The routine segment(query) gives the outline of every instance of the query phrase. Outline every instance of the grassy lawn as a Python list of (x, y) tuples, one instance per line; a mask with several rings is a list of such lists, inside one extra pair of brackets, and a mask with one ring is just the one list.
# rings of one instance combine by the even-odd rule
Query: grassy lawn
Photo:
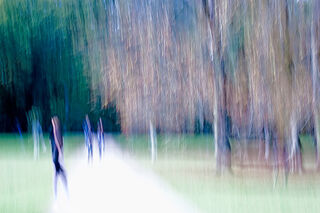
[[(238, 159), (236, 154), (237, 142), (232, 141), (233, 155), (233, 175), (216, 176), (215, 171), (215, 162), (213, 154), (213, 140), (211, 135), (158, 136), (158, 160), (152, 165), (148, 143), (150, 137), (141, 135), (127, 138), (121, 134), (114, 137), (121, 147), (135, 158), (145, 167), (152, 170), (160, 176), (180, 194), (204, 212), (320, 212), (320, 175), (309, 172), (302, 175), (291, 175), (286, 187), (281, 174), (277, 185), (273, 188), (272, 172), (265, 168), (239, 167)], [(52, 188), (53, 166), (51, 160), (51, 149), (47, 135), (44, 136), (47, 147), (47, 153), (42, 152), (38, 161), (33, 160), (33, 142), (30, 135), (23, 135), (24, 149), (19, 136), (10, 134), (1, 134), (0, 142), (0, 212), (8, 213), (39, 212), (47, 212), (53, 195)], [(65, 135), (65, 162), (67, 167), (73, 161), (71, 157), (78, 147), (83, 144), (83, 136), (79, 134)], [(304, 163), (310, 170), (314, 165), (314, 154), (309, 136), (302, 136), (302, 141), (304, 149)], [(250, 158), (254, 155), (253, 151), (248, 153)], [(248, 161), (254, 161), (253, 157)]]
[[(39, 160), (33, 160), (33, 143), (31, 135), (23, 135), (23, 142), (17, 135), (11, 134), (1, 134), (0, 137), (0, 213), (30, 213), (47, 212), (52, 199), (53, 191), (52, 183), (53, 177), (53, 166), (51, 158), (51, 144), (50, 146), (48, 135), (44, 135), (45, 143), (47, 147), (47, 151), (45, 153), (41, 151)], [(67, 168), (71, 160), (72, 153), (83, 143), (82, 135), (73, 134), (75, 135), (66, 135), (64, 138), (64, 143), (65, 163)]]
[[(301, 136), (304, 153), (304, 164), (310, 169), (307, 174), (290, 176), (287, 185), (285, 185), (283, 175), (280, 174), (277, 185), (273, 188), (272, 170), (265, 168), (240, 168), (238, 165), (239, 158), (236, 157), (236, 151), (233, 152), (233, 175), (216, 176), (215, 171), (215, 161), (213, 155), (213, 140), (211, 135), (205, 136), (158, 136), (158, 160), (151, 165), (148, 142), (148, 136), (138, 136), (127, 138), (123, 136), (117, 136), (116, 138), (124, 149), (131, 153), (140, 162), (146, 167), (153, 170), (171, 185), (174, 189), (188, 200), (196, 205), (204, 212), (320, 212), (320, 175), (311, 173), (310, 168), (314, 167), (314, 159), (310, 137), (306, 136)], [(256, 160), (251, 156), (256, 154), (251, 143), (250, 147), (254, 150), (248, 154), (251, 162)], [(232, 142), (233, 150), (237, 150), (237, 145), (235, 141)]]

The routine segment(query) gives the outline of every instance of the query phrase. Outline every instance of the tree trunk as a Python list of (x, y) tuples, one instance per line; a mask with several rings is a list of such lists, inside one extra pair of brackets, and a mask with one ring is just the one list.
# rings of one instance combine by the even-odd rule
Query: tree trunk
[(214, 136), (215, 150), (216, 164), (217, 172), (220, 173), (223, 169), (227, 168), (229, 171), (231, 168), (231, 149), (229, 141), (226, 134), (226, 89), (225, 85), (226, 83), (226, 79), (223, 56), (224, 40), (225, 37), (223, 28), (225, 20), (224, 16), (220, 17), (220, 13), (215, 11), (216, 7), (215, 1), (209, 0), (202, 0), (203, 7), (207, 17), (209, 33), (210, 33), (210, 43), (209, 45), (210, 49), (211, 63), (213, 72), (215, 88), (214, 93)]
[(279, 170), (278, 161), (278, 144), (277, 137), (274, 137), (272, 145), (273, 151), (273, 184), (274, 188), (277, 182)]
[(265, 160), (268, 160), (269, 158), (269, 154), (270, 150), (269, 152), (270, 144), (270, 136), (269, 129), (267, 125), (265, 125), (264, 128), (265, 144), (265, 156), (264, 154)]
[(199, 127), (199, 132), (202, 134), (204, 131), (204, 121), (203, 108), (202, 99), (198, 104), (198, 111)]
[(219, 173), (225, 170), (230, 171), (231, 171), (231, 148), (228, 137), (227, 132), (227, 121), (226, 123), (227, 118), (227, 114), (225, 104), (226, 106), (226, 94), (225, 87), (226, 81), (225, 76), (222, 72), (218, 73), (216, 71), (216, 88), (215, 86), (217, 93), (217, 110), (216, 119), (217, 119), (215, 128), (217, 132), (216, 133), (216, 148), (217, 152), (216, 159), (216, 164), (217, 172)]
[(273, 145), (274, 162), (273, 169), (273, 174), (274, 188), (278, 181), (280, 171), (284, 173), (284, 180), (286, 184), (287, 182), (289, 169), (288, 160), (288, 148), (285, 143), (285, 140), (283, 136), (281, 137), (280, 135), (280, 137), (275, 139)]
[(149, 125), (150, 131), (150, 135), (151, 151), (151, 160), (153, 164), (157, 158), (157, 140), (155, 135), (153, 126), (151, 120), (149, 124), (150, 126)]
[(311, 23), (311, 50), (312, 68), (312, 72), (313, 92), (313, 101), (312, 99), (313, 105), (313, 109), (314, 125), (315, 141), (316, 159), (316, 165), (318, 170), (320, 170), (320, 160), (318, 155), (319, 145), (320, 134), (319, 125), (319, 121), (318, 100), (317, 94), (318, 92), (318, 64), (317, 60), (316, 43), (315, 36), (314, 23)]
[(230, 171), (231, 171), (231, 148), (229, 140), (226, 134), (226, 130), (225, 125), (226, 121), (225, 120), (225, 112), (220, 111), (218, 117), (218, 128), (217, 126), (218, 132), (217, 145), (216, 149), (219, 151), (217, 151), (216, 160), (216, 164), (217, 172), (219, 173), (225, 171), (223, 170)]
[(297, 127), (297, 123), (296, 119), (293, 118), (290, 123), (291, 132), (290, 143), (290, 152), (288, 157), (290, 168), (291, 173), (299, 172), (300, 173), (303, 171), (302, 162), (301, 143), (298, 134)]
[(320, 147), (318, 146), (320, 146), (319, 141), (320, 136), (319, 121), (319, 112), (317, 111), (315, 112), (314, 113), (314, 135), (315, 133), (314, 138), (315, 149), (316, 159), (316, 168), (319, 172), (320, 170), (320, 164), (319, 151)]
[(214, 127), (214, 149), (215, 147), (214, 154), (215, 158), (217, 159), (219, 153), (217, 152), (219, 152), (218, 147), (218, 137), (219, 139), (218, 132), (218, 119), (219, 121), (218, 116), (218, 100), (217, 102), (218, 98), (217, 99), (218, 95), (215, 89), (214, 100), (215, 98), (214, 103), (214, 125), (213, 123)]

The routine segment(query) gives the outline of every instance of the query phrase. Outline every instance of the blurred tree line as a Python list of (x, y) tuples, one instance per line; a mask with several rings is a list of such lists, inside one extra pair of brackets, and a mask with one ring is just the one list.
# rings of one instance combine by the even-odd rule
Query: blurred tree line
[(79, 30), (74, 28), (74, 24), (79, 17), (76, 11), (81, 11), (82, 18), (87, 15), (81, 8), (81, 1), (35, 0), (22, 1), (18, 0), (11, 1), (1, 0), (0, 5), (0, 95), (0, 131), (15, 131), (18, 121), (23, 130), (27, 130), (27, 114), (33, 107), (37, 107), (40, 112), (44, 129), (48, 129), (50, 122), (50, 117), (55, 114), (61, 118), (64, 124), (65, 130), (77, 131), (82, 129), (82, 120), (87, 112), (94, 121), (100, 116), (104, 116), (104, 121), (107, 125), (107, 130), (114, 131), (119, 131), (118, 116), (112, 103), (105, 107), (98, 99), (93, 103), (92, 92), (90, 85), (91, 77), (88, 71), (87, 52), (79, 50), (74, 46), (78, 45), (72, 36), (73, 32)]
[[(299, 133), (308, 132), (314, 134), (316, 150), (320, 148), (319, 112), (320, 0), (271, 0), (261, 1), (237, 0), (95, 0), (0, 0), (0, 94), (1, 98), (0, 131), (11, 131), (18, 120), (25, 131), (27, 127), (26, 113), (35, 107), (40, 110), (43, 124), (46, 130), (51, 115), (56, 114), (60, 116), (67, 130), (80, 130), (84, 115), (88, 112), (94, 123), (99, 115), (104, 115), (104, 120), (113, 125), (105, 127), (114, 130), (120, 130), (126, 134), (147, 132), (150, 126), (154, 126), (157, 132), (191, 133), (214, 132), (217, 164), (230, 167), (230, 151), (229, 136), (244, 140), (244, 147), (248, 138), (258, 138), (265, 142), (266, 154), (270, 144), (275, 144), (279, 161), (297, 158), (300, 152)], [(317, 154), (317, 162), (320, 169), (320, 159)]]

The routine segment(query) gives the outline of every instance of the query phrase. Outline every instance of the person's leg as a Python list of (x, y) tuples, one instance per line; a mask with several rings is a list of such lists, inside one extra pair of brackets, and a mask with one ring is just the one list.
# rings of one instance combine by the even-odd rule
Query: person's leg
[(89, 140), (90, 146), (90, 153), (91, 157), (90, 155), (91, 159), (92, 162), (93, 158), (93, 138), (91, 134), (91, 137), (89, 138), (90, 142)]
[(88, 138), (86, 138), (87, 154), (88, 154), (88, 164), (90, 161), (90, 143)]
[(53, 183), (54, 197), (56, 201), (57, 198), (57, 188), (58, 174), (57, 167), (55, 164), (55, 170)]
[(64, 169), (65, 168), (60, 167), (60, 173), (62, 182), (65, 188), (65, 190), (68, 196), (68, 183), (66, 173)]
[(88, 163), (90, 160), (90, 146), (91, 145), (87, 144), (87, 149), (88, 159)]
[(102, 154), (102, 141), (100, 136), (99, 136), (98, 140), (99, 152), (99, 156), (101, 160)]
[(103, 148), (103, 154), (105, 151), (105, 145), (104, 134), (102, 134), (102, 140), (101, 138), (102, 142)]
[(93, 160), (93, 147), (92, 142), (91, 140), (90, 147), (90, 153), (91, 163)]
[(92, 161), (93, 154), (92, 153), (92, 144), (89, 140), (88, 145), (88, 164), (91, 160)]

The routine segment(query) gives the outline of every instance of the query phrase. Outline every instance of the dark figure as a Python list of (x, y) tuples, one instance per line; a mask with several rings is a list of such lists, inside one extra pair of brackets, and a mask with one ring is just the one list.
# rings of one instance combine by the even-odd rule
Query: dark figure
[(104, 134), (102, 120), (100, 117), (99, 120), (97, 124), (97, 134), (98, 140), (99, 152), (100, 160), (102, 156), (102, 153), (104, 153), (105, 149), (105, 147)]
[(84, 133), (85, 137), (85, 141), (88, 152), (88, 162), (92, 161), (93, 159), (93, 153), (92, 136), (92, 132), (90, 122), (88, 115), (86, 115), (85, 120), (83, 124)]
[(67, 179), (65, 170), (62, 165), (61, 161), (63, 160), (63, 140), (60, 123), (58, 118), (59, 117), (55, 116), (51, 119), (52, 127), (52, 128), (50, 132), (50, 137), (52, 150), (52, 154), (53, 162), (55, 167), (54, 184), (54, 191), (55, 199), (57, 196), (57, 186), (58, 176), (60, 176), (63, 183), (65, 187), (67, 194), (68, 192)]

